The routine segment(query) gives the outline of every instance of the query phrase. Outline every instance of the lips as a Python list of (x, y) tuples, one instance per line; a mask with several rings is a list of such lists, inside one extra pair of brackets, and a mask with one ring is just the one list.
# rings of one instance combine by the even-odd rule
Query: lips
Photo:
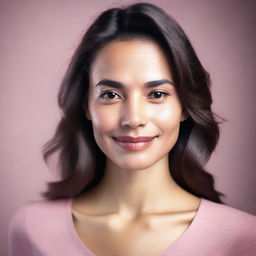
[(143, 150), (147, 148), (153, 143), (153, 139), (159, 136), (146, 136), (148, 137), (142, 136), (138, 137), (124, 136), (120, 136), (112, 139), (122, 148), (129, 151), (138, 151)]
[(120, 142), (128, 142), (133, 143), (144, 142), (148, 142), (154, 139), (157, 136), (142, 136), (138, 137), (124, 136), (118, 136), (120, 137), (115, 137), (113, 138)]

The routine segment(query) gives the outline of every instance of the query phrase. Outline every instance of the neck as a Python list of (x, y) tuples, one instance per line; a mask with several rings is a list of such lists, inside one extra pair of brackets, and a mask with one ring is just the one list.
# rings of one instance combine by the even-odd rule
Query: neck
[(112, 161), (108, 159), (103, 179), (100, 183), (92, 192), (94, 200), (97, 204), (97, 211), (102, 212), (106, 212), (126, 217), (130, 219), (134, 218), (139, 215), (156, 213), (166, 211), (166, 210), (173, 211), (177, 210), (177, 207), (181, 207), (180, 202), (185, 202), (180, 199), (189, 195), (189, 193), (182, 189), (173, 179), (170, 174), (168, 161), (168, 157), (165, 157), (153, 165), (148, 168), (139, 170), (132, 170), (122, 169), (115, 165)]

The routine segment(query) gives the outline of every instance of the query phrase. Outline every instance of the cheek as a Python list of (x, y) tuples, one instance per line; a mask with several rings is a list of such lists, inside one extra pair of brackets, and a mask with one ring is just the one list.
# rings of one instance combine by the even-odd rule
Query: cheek
[(171, 130), (171, 131), (179, 126), (181, 118), (182, 112), (180, 105), (175, 102), (169, 102), (171, 103), (160, 105), (158, 106), (160, 107), (155, 108), (154, 111), (151, 111), (151, 117), (154, 122), (165, 132), (169, 130)]
[(111, 108), (107, 106), (94, 106), (90, 108), (91, 121), (92, 121), (93, 128), (95, 131), (96, 132), (107, 132), (109, 131), (116, 125), (117, 121), (117, 115), (112, 113), (114, 112), (110, 110), (112, 109)]
[(161, 110), (158, 111), (158, 113), (155, 118), (155, 123), (159, 130), (162, 138), (161, 143), (161, 148), (162, 152), (166, 152), (166, 153), (170, 152), (177, 141), (179, 135), (180, 127), (181, 110), (179, 106), (177, 105), (171, 105), (168, 107), (166, 107)]

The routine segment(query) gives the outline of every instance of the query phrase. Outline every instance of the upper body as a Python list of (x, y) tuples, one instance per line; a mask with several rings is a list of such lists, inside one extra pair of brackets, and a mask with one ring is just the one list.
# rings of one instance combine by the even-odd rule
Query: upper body
[[(256, 220), (255, 216), (228, 206), (217, 203), (201, 198), (200, 204), (194, 217), (192, 222), (177, 240), (173, 242), (164, 250), (158, 255), (165, 256), (171, 255), (175, 256), (192, 255), (190, 256), (221, 255), (230, 256), (238, 255), (251, 256), (256, 254)], [(46, 200), (29, 203), (18, 210), (11, 220), (9, 231), (9, 246), (10, 256), (20, 255), (18, 256), (65, 255), (87, 256), (96, 255), (80, 238), (75, 228), (72, 216), (72, 205), (73, 199), (50, 201)], [(132, 245), (127, 244), (126, 252), (120, 252), (120, 255), (134, 255)], [(104, 248), (100, 240), (99, 245), (102, 255), (110, 255), (104, 254), (104, 250), (109, 251), (107, 243)], [(153, 249), (156, 245), (149, 243), (143, 255), (147, 255), (148, 248)], [(136, 239), (136, 232), (134, 235), (134, 243)], [(170, 229), (170, 238), (172, 233)]]
[[(29, 204), (21, 208), (13, 218), (10, 227), (10, 247), (11, 255), (49, 255), (141, 256), (174, 255), (255, 255), (256, 220), (254, 216), (214, 202), (220, 202), (219, 194), (214, 188), (214, 178), (202, 169), (217, 144), (219, 133), (218, 125), (211, 110), (212, 101), (209, 76), (202, 66), (185, 34), (175, 21), (157, 7), (146, 3), (139, 3), (123, 9), (112, 8), (101, 14), (86, 33), (73, 57), (59, 93), (59, 103), (64, 114), (55, 136), (50, 142), (44, 155), (45, 159), (60, 148), (60, 165), (62, 181), (50, 183), (49, 189), (45, 195), (48, 199), (67, 198), (74, 198), (91, 185), (99, 181), (88, 205), (84, 200), (68, 200), (42, 201)], [(212, 201), (191, 196), (192, 194), (211, 199)]]

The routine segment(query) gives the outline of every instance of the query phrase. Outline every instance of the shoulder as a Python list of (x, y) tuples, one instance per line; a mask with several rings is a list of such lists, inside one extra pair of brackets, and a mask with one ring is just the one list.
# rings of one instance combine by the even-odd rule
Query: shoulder
[(42, 216), (46, 214), (51, 214), (55, 211), (59, 211), (63, 210), (68, 203), (68, 199), (62, 200), (64, 199), (61, 200), (45, 200), (31, 201), (26, 203), (20, 207), (18, 209), (14, 214), (12, 217), (11, 221), (20, 220), (26, 218), (29, 214), (31, 218), (32, 216), (32, 215), (36, 214), (36, 216), (40, 215)]
[(65, 216), (67, 207), (68, 207), (69, 199), (61, 200), (44, 200), (29, 202), (25, 204), (18, 208), (18, 209), (11, 218), (9, 225), (9, 237), (14, 235), (18, 236), (28, 232), (33, 225), (33, 231), (38, 227), (42, 227), (45, 225), (54, 224), (58, 223), (58, 219), (60, 220)]
[(31, 252), (35, 250), (35, 243), (37, 246), (42, 245), (45, 249), (47, 245), (51, 244), (52, 237), (49, 235), (58, 236), (66, 233), (65, 225), (68, 216), (69, 198), (64, 200), (43, 200), (31, 202), (25, 204), (18, 209), (11, 218), (8, 229), (8, 249), (10, 255), (24, 255), (28, 256), (34, 253)]
[(226, 244), (227, 246), (232, 245), (232, 247), (239, 247), (239, 250), (244, 247), (244, 250), (256, 250), (256, 216), (224, 204), (216, 203), (209, 200), (203, 199), (202, 203), (201, 214), (201, 228), (204, 229), (204, 232), (211, 232), (211, 235), (218, 237), (215, 239), (223, 241), (221, 242)]
[[(205, 199), (203, 199), (202, 203), (203, 203), (202, 207), (207, 214), (209, 219), (215, 220), (219, 222), (222, 221), (226, 223), (227, 225), (232, 224), (235, 222), (238, 222), (236, 226), (241, 226), (239, 225), (251, 227), (251, 225), (256, 224), (256, 216), (255, 216), (251, 214), (232, 207), (225, 204), (218, 203)], [(239, 221), (243, 221), (240, 224)]]
[(12, 256), (48, 255), (82, 255), (80, 247), (77, 247), (77, 243), (76, 236), (73, 235), (72, 216), (71, 207), (72, 199), (63, 199), (61, 200), (43, 200), (26, 203), (18, 209), (12, 217), (9, 225), (8, 244), (9, 255)]
[(32, 201), (25, 204), (18, 208), (18, 209), (14, 214), (11, 219), (10, 224), (12, 225), (17, 224), (22, 225), (26, 224), (26, 223), (37, 219), (40, 218), (40, 220), (51, 216), (52, 217), (56, 215), (57, 216), (61, 216), (58, 214), (64, 213), (66, 208), (67, 208), (69, 203), (70, 199), (63, 199), (59, 200), (44, 200)]

